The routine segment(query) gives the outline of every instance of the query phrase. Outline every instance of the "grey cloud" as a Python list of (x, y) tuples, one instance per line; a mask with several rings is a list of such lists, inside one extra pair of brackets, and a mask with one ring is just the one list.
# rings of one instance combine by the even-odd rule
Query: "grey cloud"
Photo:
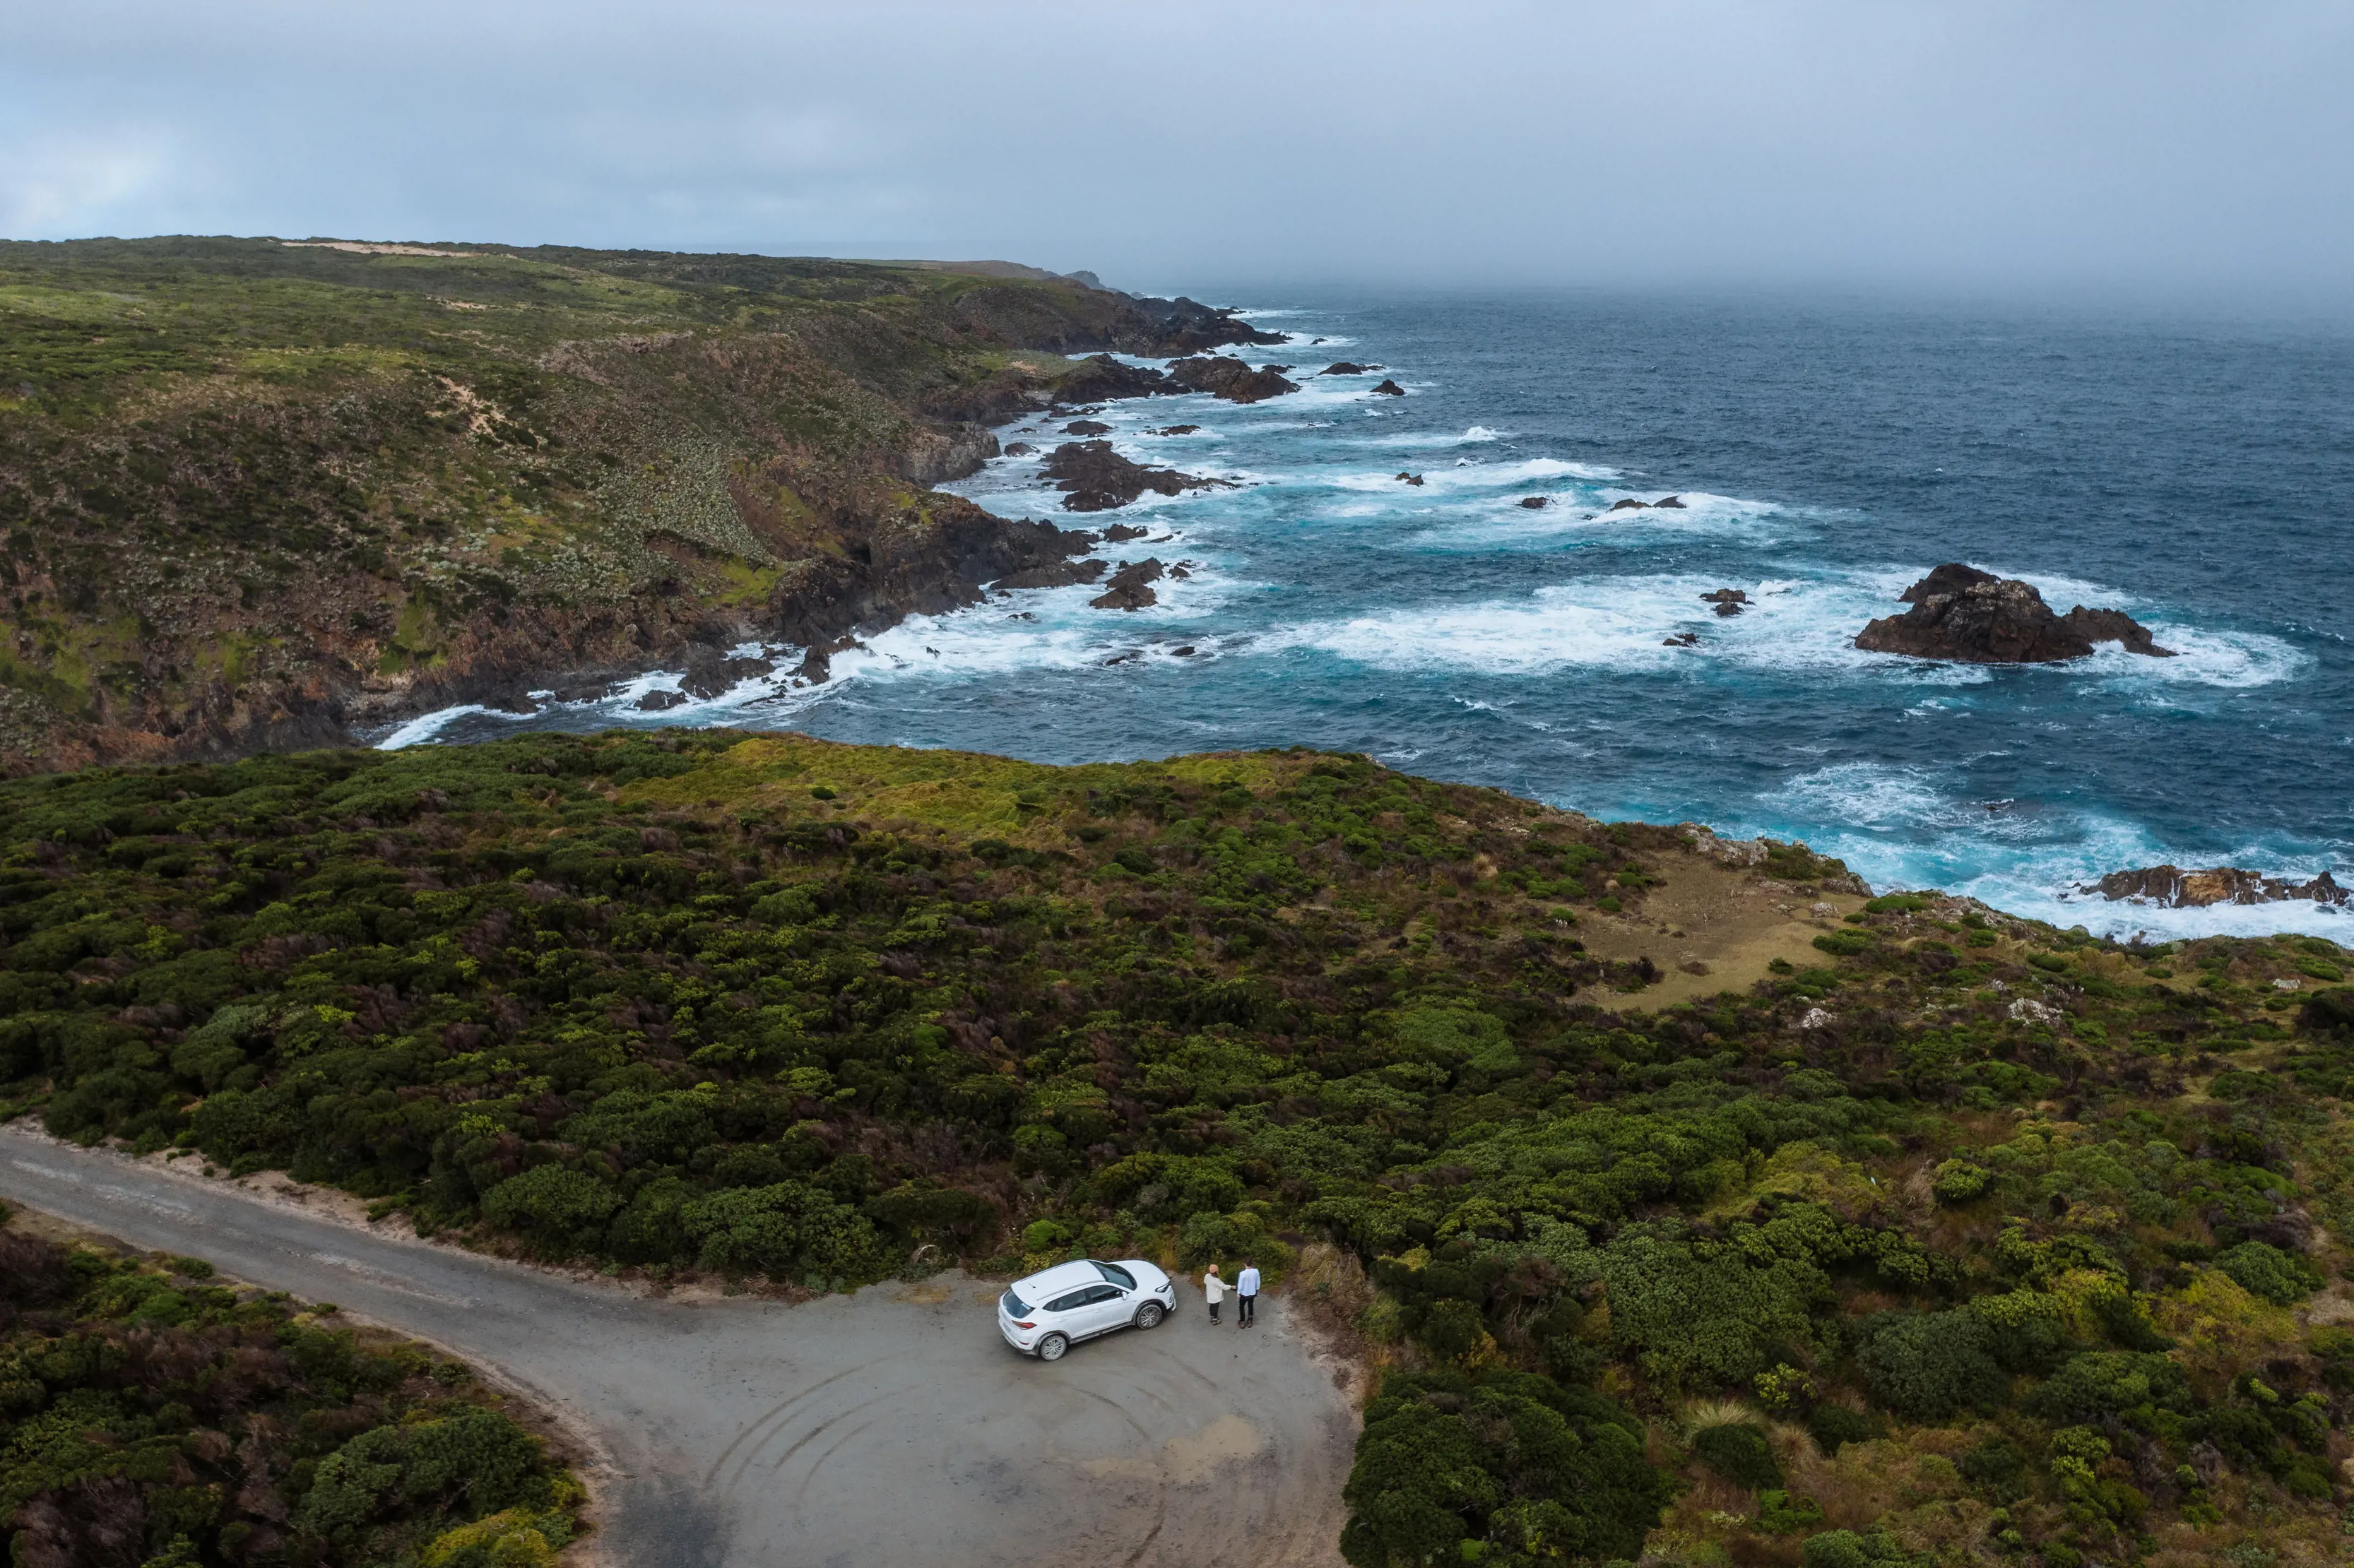
[(2344, 292), (2354, 167), (2354, 15), (2337, 4), (1775, 3), (1120, 5), (868, 4), (270, 4), (88, 0), (0, 18), (0, 231), (17, 238), (187, 230), (1015, 258), (1155, 285), (1210, 278), (1705, 284), (1797, 282), (2009, 289), (2117, 287), (2227, 294)]

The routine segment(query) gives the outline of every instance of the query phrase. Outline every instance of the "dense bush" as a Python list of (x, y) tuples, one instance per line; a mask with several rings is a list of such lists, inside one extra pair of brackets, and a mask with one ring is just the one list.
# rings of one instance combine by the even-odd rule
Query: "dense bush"
[[(1400, 1370), (1394, 1426), (1362, 1455), (1352, 1551), (1407, 1557), (1426, 1537), (1527, 1558), (1612, 1534), (1514, 1455), (1565, 1421), (1585, 1464), (1614, 1445), (1589, 1384), (1648, 1413), (1752, 1397), (1812, 1434), (1816, 1451), (1734, 1520), (1712, 1481), (1671, 1502), (1670, 1527), (1743, 1561), (1783, 1561), (1825, 1519), (1858, 1522), (1810, 1467), (1869, 1498), (1908, 1453), (1927, 1501), (1887, 1503), (1888, 1540), (1911, 1539), (1964, 1492), (2009, 1510), (2009, 1552), (2115, 1558), (2137, 1532), (2302, 1530), (2337, 1499), (2328, 1454), (2354, 1387), (2354, 1335), (2290, 1315), (2347, 1259), (2332, 1237), (2354, 1231), (2354, 1146), (2343, 1121), (2354, 1042), (2270, 983), (2321, 959), (2302, 943), (2221, 938), (2180, 946), (2165, 964), (1937, 897), (1858, 915), (1856, 950), (1663, 1009), (1658, 964), (1588, 953), (1578, 936), (1606, 880), (1629, 914), (1694, 870), (1679, 832), (1589, 820), (1304, 750), (1076, 768), (716, 733), (523, 738), (482, 747), (302, 756), (0, 784), (0, 1048), (14, 1100), (62, 1135), (337, 1184), (387, 1210), (534, 1254), (832, 1288), (954, 1258), (1010, 1270), (1079, 1253), (1286, 1267), (1318, 1244), (1316, 1288)], [(1760, 874), (1801, 883), (1839, 868), (1775, 851)], [(2080, 1429), (2111, 1446), (2105, 1457), (2052, 1449)]]
[(1978, 1317), (1964, 1311), (1882, 1313), (1861, 1324), (1857, 1357), (1869, 1390), (1885, 1407), (1914, 1420), (1942, 1421), (1964, 1411), (1990, 1409), (2003, 1401), (2007, 1382), (1994, 1357), (1995, 1335)]
[(0, 1517), (10, 1520), (9, 1561), (22, 1564), (313, 1565), (407, 1563), (468, 1568), (547, 1563), (572, 1535), (579, 1487), (461, 1367), (404, 1342), (362, 1334), (276, 1298), (210, 1285), (210, 1267), (195, 1259), (171, 1259), (171, 1271), (5, 1229), (0, 1241)]
[(1463, 1554), (1467, 1542), (1485, 1547), (1479, 1561), (1508, 1565), (1556, 1560), (1632, 1558), (1670, 1492), (1667, 1476), (1644, 1459), (1640, 1425), (1599, 1394), (1532, 1374), (1500, 1372), (1476, 1377), (1437, 1373), (1390, 1375), (1368, 1409), (1346, 1495), (1352, 1512), (1341, 1546), (1352, 1568), (1405, 1568)]

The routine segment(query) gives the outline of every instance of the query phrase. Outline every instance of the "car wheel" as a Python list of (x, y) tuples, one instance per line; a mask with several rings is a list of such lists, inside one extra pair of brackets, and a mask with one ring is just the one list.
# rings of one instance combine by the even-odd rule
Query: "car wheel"
[(1148, 1302), (1140, 1308), (1135, 1319), (1135, 1327), (1140, 1330), (1150, 1330), (1155, 1327), (1162, 1320), (1165, 1309), (1157, 1302)]
[(1044, 1361), (1058, 1361), (1068, 1350), (1069, 1342), (1066, 1336), (1056, 1333), (1047, 1336), (1039, 1341), (1035, 1351), (1038, 1359)]

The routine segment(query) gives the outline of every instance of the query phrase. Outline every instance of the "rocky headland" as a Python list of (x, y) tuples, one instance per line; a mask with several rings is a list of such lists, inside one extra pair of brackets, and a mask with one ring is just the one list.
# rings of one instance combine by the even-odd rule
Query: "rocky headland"
[(2156, 645), (2149, 631), (2118, 609), (2074, 607), (2063, 617), (2053, 612), (2032, 584), (2006, 578), (1958, 563), (1943, 564), (1906, 589), (1899, 599), (1913, 606), (1906, 612), (1872, 620), (1853, 641), (1857, 649), (1945, 661), (1991, 663), (2053, 662), (2088, 657), (2099, 642), (2116, 641), (2129, 652), (2154, 657), (2172, 657), (2172, 651)]
[[(1094, 537), (992, 514), (930, 486), (970, 473), (1000, 450), (990, 427), (1108, 399), (1191, 389), (1109, 354), (1180, 358), (1283, 339), (1197, 301), (1145, 299), (1001, 263), (950, 266), (479, 246), (410, 255), (249, 238), (0, 244), (0, 284), (14, 288), (0, 427), (0, 518), (10, 521), (0, 657), (0, 771), (213, 757), (364, 739), (424, 712), (468, 702), (513, 708), (533, 689), (593, 694), (649, 668), (724, 671), (726, 650), (749, 641), (808, 648), (799, 678), (822, 678), (828, 651), (904, 619), (976, 602), (985, 584), (1066, 572)], [(1092, 493), (1133, 496), (1171, 482), (1100, 463)], [(1228, 389), (1252, 395), (1268, 375), (1218, 355), (1242, 370)]]

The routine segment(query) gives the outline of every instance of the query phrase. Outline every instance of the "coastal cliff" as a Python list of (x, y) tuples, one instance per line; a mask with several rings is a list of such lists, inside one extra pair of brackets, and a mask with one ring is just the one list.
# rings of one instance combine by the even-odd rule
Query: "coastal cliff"
[(1107, 350), (1172, 356), (1269, 336), (1196, 302), (1145, 300), (1008, 264), (885, 264), (560, 249), (171, 238), (0, 246), (0, 769), (16, 772), (116, 760), (195, 758), (353, 740), (440, 705), (510, 701), (531, 686), (713, 659), (748, 639), (822, 644), (977, 599), (984, 583), (1082, 554), (1089, 535), (999, 517), (928, 487), (970, 472), (998, 450), (988, 428), (1117, 376), (1115, 364), (1065, 357)]

